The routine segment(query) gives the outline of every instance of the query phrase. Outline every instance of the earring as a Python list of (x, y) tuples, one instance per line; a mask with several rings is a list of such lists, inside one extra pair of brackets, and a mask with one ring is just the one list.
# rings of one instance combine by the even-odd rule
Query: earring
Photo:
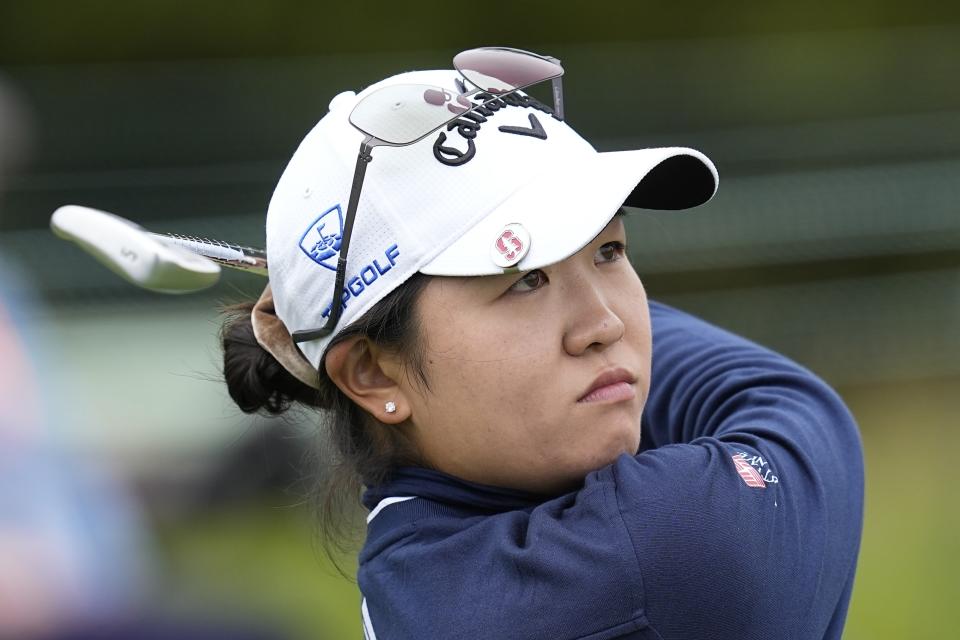
[(395, 413), (396, 411), (396, 405), (393, 401), (389, 401), (385, 403), (385, 411), (388, 413)]

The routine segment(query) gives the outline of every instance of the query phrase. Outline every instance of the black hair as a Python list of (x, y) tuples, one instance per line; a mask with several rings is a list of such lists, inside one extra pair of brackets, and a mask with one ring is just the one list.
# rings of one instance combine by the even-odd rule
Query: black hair
[[(324, 439), (334, 449), (316, 457), (325, 459), (324, 468), (316, 468), (310, 497), (317, 509), (317, 527), (322, 548), (338, 569), (337, 556), (353, 547), (358, 499), (363, 486), (374, 486), (384, 481), (398, 466), (422, 464), (404, 429), (398, 426), (386, 427), (357, 405), (332, 382), (321, 364), (319, 371), (319, 390), (309, 387), (283, 368), (277, 360), (256, 342), (251, 321), (252, 301), (224, 307), (225, 318), (220, 333), (224, 362), (223, 372), (230, 396), (243, 412), (279, 415), (298, 405), (322, 410), (326, 418)], [(326, 349), (359, 334), (384, 349), (400, 357), (404, 369), (421, 388), (429, 391), (429, 383), (423, 364), (424, 353), (416, 302), (431, 276), (414, 274), (336, 336)]]

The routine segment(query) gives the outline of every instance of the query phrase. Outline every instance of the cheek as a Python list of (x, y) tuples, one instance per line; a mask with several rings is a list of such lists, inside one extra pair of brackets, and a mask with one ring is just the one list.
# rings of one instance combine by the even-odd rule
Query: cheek
[[(422, 317), (421, 329), (426, 353), (426, 365), (439, 387), (459, 397), (482, 398), (489, 403), (512, 399), (522, 392), (535, 393), (528, 383), (542, 379), (543, 370), (549, 370), (549, 357), (556, 357), (559, 327), (550, 324), (555, 321), (549, 317), (518, 314), (506, 316), (503, 311), (493, 308), (470, 308), (468, 300), (443, 300), (442, 304), (431, 301), (429, 314)], [(444, 400), (448, 396), (436, 393), (433, 401)]]
[(632, 302), (628, 304), (617, 304), (617, 312), (624, 323), (624, 341), (628, 343), (633, 353), (638, 359), (638, 364), (643, 368), (637, 371), (644, 378), (641, 382), (648, 386), (652, 351), (652, 330), (648, 302), (645, 290), (638, 276), (631, 270), (630, 276), (624, 287), (625, 295), (620, 299)]
[[(512, 424), (519, 424), (537, 414), (542, 408), (544, 393), (550, 390), (544, 383), (543, 373), (552, 369), (545, 344), (540, 344), (544, 332), (534, 332), (529, 339), (517, 340), (518, 331), (496, 333), (487, 328), (461, 333), (461, 339), (446, 341), (436, 340), (426, 353), (426, 364), (434, 391), (431, 395), (432, 413), (442, 412), (447, 416), (457, 416), (459, 420), (458, 430), (467, 423), (483, 425), (486, 432), (501, 428), (507, 431)], [(449, 328), (444, 332), (448, 338), (453, 331)]]
[[(424, 326), (424, 336), (427, 340), (424, 364), (429, 377), (431, 390), (421, 401), (414, 419), (422, 448), (436, 466), (459, 465), (448, 470), (465, 477), (476, 477), (476, 473), (491, 473), (496, 465), (518, 467), (523, 460), (529, 460), (539, 438), (562, 418), (559, 404), (551, 397), (556, 391), (544, 374), (556, 369), (558, 363), (550, 360), (552, 352), (547, 348), (547, 330), (532, 331), (517, 324), (512, 325), (509, 331), (493, 331), (491, 323), (464, 324), (449, 317), (440, 325)], [(519, 341), (518, 335), (527, 336)]]

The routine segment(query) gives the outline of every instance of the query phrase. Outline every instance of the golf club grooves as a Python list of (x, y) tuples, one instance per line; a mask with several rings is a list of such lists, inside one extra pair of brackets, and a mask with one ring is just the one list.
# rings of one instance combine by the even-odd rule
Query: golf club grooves
[(175, 234), (149, 233), (155, 238), (166, 244), (179, 247), (212, 260), (226, 267), (247, 271), (264, 276), (268, 276), (266, 254), (264, 250), (235, 245), (218, 240)]

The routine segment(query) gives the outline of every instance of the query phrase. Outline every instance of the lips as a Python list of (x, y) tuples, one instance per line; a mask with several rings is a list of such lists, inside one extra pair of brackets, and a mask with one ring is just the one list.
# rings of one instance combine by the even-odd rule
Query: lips
[(614, 367), (605, 370), (597, 377), (586, 391), (578, 398), (578, 402), (583, 402), (586, 398), (599, 389), (620, 383), (634, 384), (636, 381), (636, 376), (626, 369), (622, 367)]

